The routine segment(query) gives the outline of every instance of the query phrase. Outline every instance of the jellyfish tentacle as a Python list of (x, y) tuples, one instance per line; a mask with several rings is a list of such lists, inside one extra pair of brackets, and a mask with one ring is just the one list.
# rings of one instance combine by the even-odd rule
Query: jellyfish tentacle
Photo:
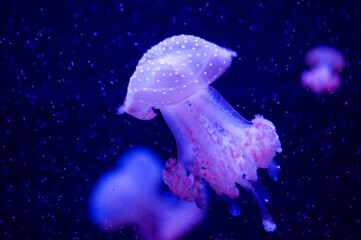
[(282, 168), (278, 165), (277, 164), (273, 159), (269, 164), (268, 167), (268, 173), (271, 178), (275, 181), (279, 180), (278, 179), (278, 176), (281, 169)]
[(218, 197), (226, 202), (230, 213), (234, 216), (239, 216), (241, 212), (241, 208), (237, 201), (234, 199), (230, 198), (223, 194)]
[(253, 187), (254, 191), (264, 203), (268, 204), (270, 203), (270, 199), (269, 195), (267, 191), (261, 182), (257, 181), (253, 181), (255, 182), (250, 182)]
[(265, 231), (270, 232), (272, 232), (276, 230), (276, 225), (273, 220), (270, 214), (264, 204), (263, 200), (257, 192), (257, 190), (253, 187), (253, 183), (250, 183), (246, 185), (244, 184), (243, 183), (243, 187), (252, 195), (256, 202), (260, 210), (262, 217), (262, 222), (264, 226)]

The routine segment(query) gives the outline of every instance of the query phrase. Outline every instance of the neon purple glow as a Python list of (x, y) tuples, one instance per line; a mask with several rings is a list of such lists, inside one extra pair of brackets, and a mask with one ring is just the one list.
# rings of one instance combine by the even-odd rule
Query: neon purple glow
[(280, 142), (274, 126), (271, 122), (258, 115), (251, 121), (246, 120), (236, 112), (216, 90), (209, 85), (225, 72), (232, 62), (232, 58), (238, 56), (235, 52), (195, 36), (181, 35), (166, 39), (147, 51), (140, 60), (135, 72), (131, 77), (125, 102), (119, 109), (119, 113), (127, 113), (139, 119), (148, 120), (156, 117), (153, 108), (159, 109), (173, 133), (177, 142), (178, 154), (178, 161), (172, 158), (167, 161), (163, 176), (165, 182), (176, 196), (187, 201), (194, 201), (202, 209), (205, 204), (205, 182), (209, 183), (213, 190), (227, 201), (232, 214), (239, 215), (238, 206), (232, 199), (239, 198), (239, 191), (236, 184), (240, 184), (254, 196), (261, 210), (265, 231), (273, 231), (277, 228), (264, 204), (269, 202), (268, 194), (258, 179), (257, 168), (267, 168), (271, 177), (276, 181), (279, 169), (273, 158), (282, 151)]

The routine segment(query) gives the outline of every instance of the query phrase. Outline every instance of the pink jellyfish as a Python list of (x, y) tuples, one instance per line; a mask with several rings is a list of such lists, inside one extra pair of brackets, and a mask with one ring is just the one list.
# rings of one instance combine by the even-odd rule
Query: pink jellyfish
[(120, 166), (116, 169), (105, 174), (97, 181), (91, 194), (89, 200), (89, 212), (91, 220), (98, 226), (103, 229), (110, 232), (119, 231), (124, 226), (136, 226), (143, 239), (152, 240), (172, 240), (179, 239), (185, 235), (196, 226), (201, 223), (205, 214), (204, 210), (198, 208), (193, 204), (176, 199), (173, 195), (160, 194), (162, 166), (162, 161), (154, 152), (147, 148), (143, 147), (139, 147), (125, 153), (120, 159)]
[(341, 52), (334, 48), (325, 46), (321, 46), (310, 49), (305, 56), (305, 64), (312, 69), (303, 71), (301, 79), (302, 83), (304, 87), (309, 88), (316, 94), (329, 93), (329, 94), (337, 90), (341, 83), (341, 78), (338, 73), (342, 71), (345, 65), (345, 60)]
[(209, 85), (225, 72), (230, 65), (233, 57), (237, 56), (235, 52), (195, 36), (181, 35), (168, 38), (148, 50), (140, 60), (135, 72), (130, 79), (128, 90), (124, 104), (119, 109), (119, 113), (127, 113), (139, 119), (148, 120), (156, 116), (152, 109), (159, 109), (173, 133), (177, 142), (178, 154), (178, 161), (172, 158), (166, 163), (166, 168), (163, 172), (163, 178), (165, 182), (176, 196), (182, 199), (195, 202), (200, 207), (204, 207), (205, 189), (205, 182), (209, 183), (210, 187), (228, 203), (231, 213), (235, 215), (239, 214), (238, 206), (232, 200), (239, 197), (239, 191), (236, 184), (240, 184), (254, 196), (261, 210), (265, 231), (274, 231), (276, 227), (264, 204), (269, 202), (267, 192), (258, 180), (257, 168), (268, 168), (269, 175), (276, 181), (279, 168), (273, 159), (277, 152), (281, 152), (281, 145), (274, 126), (271, 122), (258, 115), (251, 121), (246, 120), (236, 112), (216, 90)]

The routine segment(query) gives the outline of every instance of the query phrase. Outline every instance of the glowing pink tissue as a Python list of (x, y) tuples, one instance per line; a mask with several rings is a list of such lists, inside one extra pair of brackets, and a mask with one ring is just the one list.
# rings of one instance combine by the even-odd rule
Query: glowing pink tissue
[(276, 226), (266, 209), (264, 203), (270, 202), (267, 192), (258, 180), (257, 168), (268, 168), (270, 176), (276, 181), (279, 168), (273, 159), (282, 149), (275, 127), (271, 122), (258, 115), (251, 121), (246, 120), (236, 112), (216, 90), (209, 85), (225, 72), (231, 64), (232, 58), (238, 56), (235, 52), (195, 36), (181, 35), (166, 39), (148, 50), (140, 60), (135, 72), (130, 80), (127, 95), (124, 103), (119, 109), (119, 113), (125, 112), (139, 119), (148, 120), (156, 116), (152, 109), (159, 109), (173, 133), (177, 142), (178, 154), (178, 161), (172, 158), (166, 163), (166, 168), (163, 172), (164, 181), (176, 196), (187, 201), (194, 201), (201, 209), (205, 204), (205, 183), (208, 182), (212, 189), (228, 202), (231, 213), (235, 215), (239, 214), (234, 199), (239, 197), (239, 191), (236, 184), (240, 184), (254, 196), (261, 210), (265, 231), (274, 231)]
[(310, 49), (305, 56), (305, 64), (312, 69), (303, 71), (301, 79), (303, 87), (309, 88), (316, 94), (328, 93), (329, 94), (334, 92), (340, 87), (341, 83), (341, 77), (339, 74), (343, 69), (345, 65), (345, 60), (341, 52), (334, 48), (325, 46), (321, 46)]
[(193, 204), (176, 199), (174, 196), (160, 192), (162, 181), (161, 175), (162, 173), (162, 161), (154, 152), (147, 148), (143, 147), (138, 147), (130, 150), (120, 158), (120, 166), (116, 169), (105, 174), (99, 179), (95, 185), (89, 200), (89, 212), (91, 220), (98, 226), (104, 230), (111, 232), (118, 231), (127, 226), (135, 226), (143, 239), (152, 240), (172, 240), (179, 239), (184, 236), (191, 230), (202, 222), (205, 212), (204, 210), (198, 208)]

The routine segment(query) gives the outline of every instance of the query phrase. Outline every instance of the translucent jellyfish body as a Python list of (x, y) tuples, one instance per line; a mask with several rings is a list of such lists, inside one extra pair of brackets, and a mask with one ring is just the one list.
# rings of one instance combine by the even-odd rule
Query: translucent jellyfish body
[(205, 211), (196, 207), (194, 204), (179, 200), (170, 194), (161, 193), (160, 189), (162, 181), (162, 177), (163, 162), (154, 152), (147, 148), (143, 147), (138, 147), (130, 150), (120, 158), (120, 166), (116, 169), (105, 174), (97, 181), (91, 194), (89, 200), (89, 211), (91, 220), (98, 226), (103, 229), (110, 232), (118, 231), (127, 226), (136, 226), (143, 239), (152, 240), (171, 240), (180, 239), (196, 226), (202, 222)]
[(320, 46), (310, 49), (305, 56), (305, 61), (306, 65), (310, 67), (310, 70), (303, 71), (301, 78), (302, 85), (307, 88), (309, 88), (316, 94), (328, 93), (329, 94), (336, 91), (340, 87), (341, 83), (341, 77), (339, 74), (343, 69), (345, 65), (345, 60), (341, 52), (334, 48), (325, 46)]
[(277, 152), (281, 152), (281, 145), (273, 123), (258, 115), (251, 121), (246, 120), (236, 112), (216, 90), (209, 85), (225, 72), (232, 62), (232, 58), (236, 56), (235, 52), (195, 36), (181, 35), (166, 39), (147, 51), (141, 59), (130, 81), (126, 98), (124, 104), (119, 109), (120, 113), (126, 112), (139, 119), (151, 119), (155, 117), (154, 108), (159, 109), (173, 133), (177, 142), (178, 154), (178, 160), (172, 158), (167, 161), (163, 176), (165, 182), (176, 196), (182, 199), (195, 202), (201, 209), (205, 204), (205, 185), (207, 181), (212, 189), (228, 203), (231, 213), (235, 215), (239, 214), (239, 208), (233, 199), (240, 197), (236, 184), (240, 184), (254, 196), (261, 210), (265, 231), (274, 231), (276, 227), (264, 204), (270, 202), (267, 192), (258, 180), (257, 168), (267, 168), (271, 177), (276, 181), (279, 168), (273, 159)]

